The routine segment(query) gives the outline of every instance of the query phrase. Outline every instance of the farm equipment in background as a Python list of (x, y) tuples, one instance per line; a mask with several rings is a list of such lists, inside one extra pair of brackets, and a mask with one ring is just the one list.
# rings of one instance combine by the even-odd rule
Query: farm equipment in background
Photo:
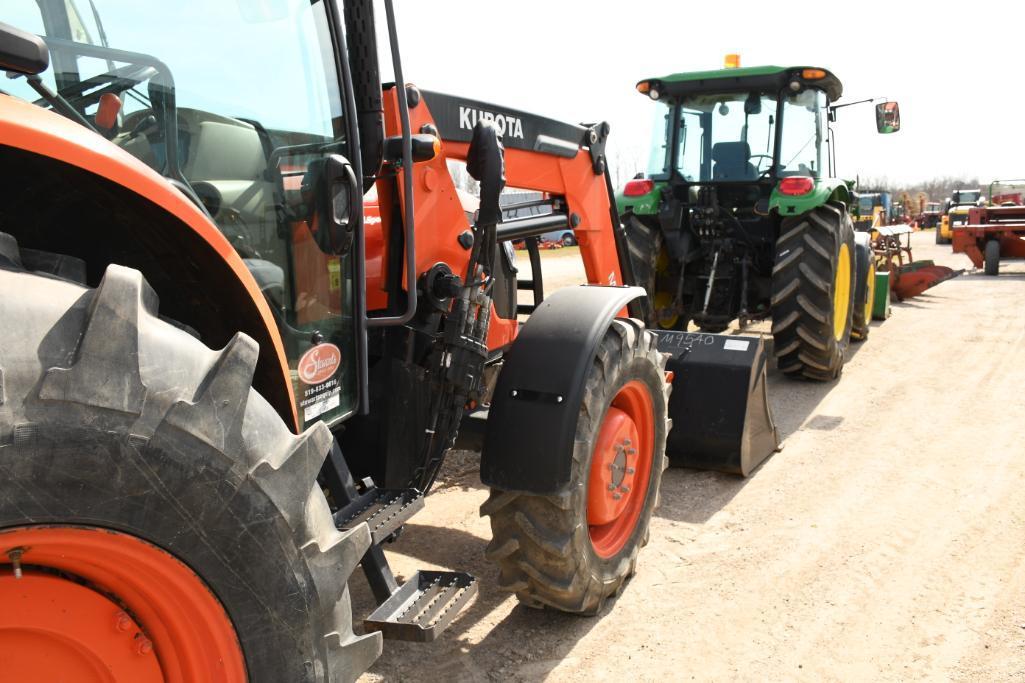
[(989, 187), (989, 206), (1021, 206), (1025, 205), (1025, 179), (1016, 179), (1014, 180), (996, 180), (991, 183)]
[(938, 202), (925, 202), (924, 197), (920, 200), (923, 202), (922, 207), (919, 212), (914, 218), (914, 222), (919, 228), (926, 229), (930, 229), (937, 228), (938, 230), (941, 214), (941, 204)]
[[(771, 319), (777, 365), (785, 375), (827, 381), (839, 377), (849, 340), (867, 337), (872, 297), (871, 256), (867, 236), (856, 237), (851, 217), (853, 183), (835, 178), (828, 130), (842, 92), (841, 82), (829, 71), (815, 67), (736, 67), (736, 57), (723, 70), (681, 73), (639, 81), (637, 90), (657, 103), (648, 172), (628, 182), (617, 195), (635, 272), (654, 304), (649, 326), (684, 331), (693, 323), (704, 332), (724, 331), (731, 322)], [(900, 130), (898, 103), (885, 101), (876, 107), (877, 131), (884, 134)]]
[(951, 198), (945, 199), (939, 227), (936, 233), (936, 244), (951, 244), (953, 226), (967, 223), (969, 209), (978, 205), (985, 203), (981, 189), (959, 189), (952, 192)]
[(892, 205), (890, 198), (890, 193), (883, 191), (862, 191), (858, 189), (854, 194), (855, 202), (852, 207), (852, 218), (855, 230), (867, 231), (877, 226), (890, 224)]
[[(961, 273), (946, 266), (937, 265), (931, 260), (914, 261), (911, 245), (911, 237), (915, 231), (913, 227), (906, 223), (880, 226), (870, 231), (872, 249), (875, 257), (877, 274), (886, 276), (886, 282), (876, 281), (879, 288), (888, 288), (899, 301), (913, 297), (936, 285)], [(884, 316), (881, 303), (875, 306), (876, 317)]]
[(945, 266), (938, 266), (931, 260), (915, 261), (912, 254), (911, 238), (916, 228), (910, 224), (904, 210), (904, 204), (910, 201), (905, 192), (902, 203), (893, 204), (887, 191), (873, 192), (857, 192), (857, 208), (856, 231), (868, 235), (874, 257), (876, 275), (873, 314), (876, 319), (884, 319), (888, 314), (887, 298), (890, 292), (898, 300), (903, 300), (917, 295), (937, 284), (956, 275), (955, 271)]
[(1000, 206), (976, 207), (969, 209), (967, 222), (953, 227), (953, 252), (966, 254), (976, 268), (983, 268), (986, 275), (998, 275), (1001, 260), (1025, 258), (1025, 204), (1010, 204), (1011, 199), (1007, 198)]

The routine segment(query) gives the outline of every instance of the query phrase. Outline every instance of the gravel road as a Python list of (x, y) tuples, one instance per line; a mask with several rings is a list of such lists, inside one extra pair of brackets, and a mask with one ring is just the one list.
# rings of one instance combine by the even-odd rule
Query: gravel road
[[(497, 571), (482, 557), (491, 529), (477, 511), (487, 494), (478, 481), (476, 454), (459, 451), (447, 462), (441, 486), (387, 554), (398, 574), (408, 575), (420, 567), (468, 570), (481, 578), (481, 594), (434, 645), (386, 642), (385, 653), (364, 680), (810, 680), (1025, 680), (1025, 264), (1005, 263), (999, 278), (972, 273), (970, 261), (934, 244), (932, 232), (915, 234), (916, 256), (970, 271), (894, 308), (891, 319), (873, 324), (868, 342), (852, 347), (841, 381), (827, 384), (788, 381), (773, 370), (769, 377), (772, 410), (786, 446), (748, 479), (687, 469), (668, 470), (662, 482), (663, 500), (652, 521), (651, 541), (641, 554), (637, 576), (598, 619), (525, 609), (496, 588)], [(580, 276), (575, 248), (546, 254), (552, 287)], [(371, 610), (366, 581), (359, 574), (351, 583), (357, 617)]]

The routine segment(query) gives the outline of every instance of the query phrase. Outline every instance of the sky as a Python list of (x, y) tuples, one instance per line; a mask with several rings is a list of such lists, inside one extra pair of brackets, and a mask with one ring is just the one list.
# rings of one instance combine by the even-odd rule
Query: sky
[[(742, 65), (814, 65), (830, 69), (845, 84), (842, 102), (881, 96), (900, 102), (902, 129), (893, 135), (877, 135), (872, 106), (862, 105), (839, 110), (835, 129), (838, 175), (912, 183), (938, 176), (976, 176), (983, 180), (1025, 177), (1025, 60), (1023, 56), (1025, 2), (982, 2), (956, 6), (944, 4), (720, 1), (696, 3), (635, 0), (624, 4), (564, 0), (497, 2), (485, 0), (395, 0), (405, 79), (427, 89), (467, 96), (572, 122), (607, 120), (612, 127), (608, 151), (640, 170), (646, 165), (652, 103), (634, 90), (637, 80), (676, 72), (720, 68), (726, 53), (740, 53)], [(381, 44), (382, 66), (390, 63)]]

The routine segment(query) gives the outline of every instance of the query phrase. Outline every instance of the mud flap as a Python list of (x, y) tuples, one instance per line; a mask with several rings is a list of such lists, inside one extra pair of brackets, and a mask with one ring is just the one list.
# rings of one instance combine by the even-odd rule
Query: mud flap
[(668, 436), (666, 452), (671, 465), (715, 470), (747, 476), (763, 461), (779, 448), (779, 440), (768, 403), (766, 378), (767, 360), (763, 341), (760, 337), (665, 331), (658, 331), (660, 352), (672, 354), (666, 369), (674, 373), (673, 388), (668, 407), (673, 426)]

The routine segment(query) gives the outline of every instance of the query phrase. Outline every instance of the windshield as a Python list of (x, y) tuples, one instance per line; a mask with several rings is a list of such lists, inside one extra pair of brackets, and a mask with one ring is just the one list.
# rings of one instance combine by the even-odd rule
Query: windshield
[(879, 198), (879, 195), (861, 195), (858, 199), (858, 215), (866, 216), (872, 214), (874, 206), (876, 206)]
[(354, 326), (351, 258), (323, 252), (313, 236), (308, 185), (318, 162), (332, 152), (348, 156), (333, 40), (322, 0), (182, 0), (140, 3), (135, 0), (4, 0), (4, 21), (44, 36), (52, 62), (41, 78), (49, 93), (23, 77), (4, 80), (3, 91), (53, 109), (100, 134), (169, 179), (202, 204), (251, 271), (278, 319), (292, 366), (297, 396), (315, 395), (315, 405), (299, 400), (300, 413), (309, 421), (331, 410), (342, 414), (354, 405), (354, 354), (345, 354), (344, 366), (332, 387), (306, 387), (297, 380), (299, 357), (316, 338), (351, 347)]
[(977, 190), (973, 191), (967, 191), (963, 190), (954, 193), (954, 202), (957, 204), (974, 204), (981, 198), (981, 191)]
[[(777, 95), (757, 92), (701, 93), (683, 97), (675, 109), (677, 114), (675, 159), (666, 141), (672, 138), (670, 106), (660, 102), (656, 107), (648, 172), (651, 178), (667, 177), (671, 166), (687, 182), (754, 181), (765, 178), (799, 175), (820, 177), (826, 160), (825, 143), (827, 135), (826, 98), (822, 91), (807, 89), (799, 93), (785, 93), (782, 104), (782, 131), (777, 131), (779, 114)], [(777, 132), (781, 135), (780, 149), (776, 150)]]
[(824, 148), (827, 135), (826, 96), (822, 91), (810, 88), (795, 94), (790, 93), (783, 100), (783, 130), (779, 157), (780, 169), (779, 176), (798, 175), (821, 177), (826, 154)]
[(669, 141), (671, 134), (672, 110), (666, 102), (657, 102), (654, 109), (654, 116), (652, 122), (652, 143), (650, 148), (647, 175), (652, 178), (659, 179), (667, 179), (670, 171), (669, 156)]
[(687, 181), (751, 181), (768, 174), (772, 164), (772, 150), (776, 120), (776, 101), (774, 97), (756, 93), (728, 93), (724, 94), (700, 94), (684, 98), (679, 107), (678, 140), (675, 167)]

